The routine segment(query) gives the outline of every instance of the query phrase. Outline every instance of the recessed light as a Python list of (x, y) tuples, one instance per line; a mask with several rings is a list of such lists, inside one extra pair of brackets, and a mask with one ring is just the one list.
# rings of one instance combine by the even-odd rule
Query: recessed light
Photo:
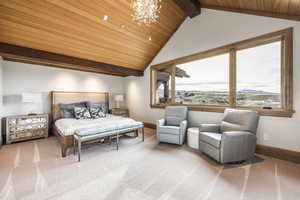
[(106, 15), (104, 15), (103, 19), (104, 21), (108, 21), (108, 16)]
[(150, 37), (149, 35), (149, 41), (153, 40), (152, 39), (151, 35)]

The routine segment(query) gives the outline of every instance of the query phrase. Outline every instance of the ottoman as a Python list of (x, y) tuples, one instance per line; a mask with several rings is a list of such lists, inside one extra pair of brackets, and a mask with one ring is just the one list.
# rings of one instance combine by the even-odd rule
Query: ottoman
[(199, 127), (190, 127), (192, 128), (188, 128), (187, 135), (187, 145), (192, 148), (197, 149), (199, 149)]

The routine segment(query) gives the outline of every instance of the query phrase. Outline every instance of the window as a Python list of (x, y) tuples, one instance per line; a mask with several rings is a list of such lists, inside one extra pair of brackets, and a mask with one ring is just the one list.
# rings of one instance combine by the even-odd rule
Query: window
[(151, 67), (151, 107), (163, 107), (167, 105), (187, 105), (189, 109), (206, 111), (223, 112), (226, 107), (254, 109), (265, 115), (276, 116), (291, 117), (293, 113), (292, 76), (292, 55), (293, 43), (292, 34), (293, 28), (283, 30), (214, 49), (155, 65)]
[(155, 92), (155, 100), (154, 100), (156, 104), (167, 104), (171, 103), (171, 78), (172, 68), (169, 67), (154, 71), (156, 79)]
[(175, 77), (176, 100), (175, 102), (179, 104), (204, 105), (214, 105), (229, 106), (229, 53), (220, 55), (207, 58), (186, 63), (175, 66), (177, 67)]
[(237, 64), (237, 95), (236, 104), (239, 106), (262, 107), (277, 108), (281, 108), (281, 95), (280, 97), (281, 89), (281, 41), (271, 43), (238, 51), (236, 56)]

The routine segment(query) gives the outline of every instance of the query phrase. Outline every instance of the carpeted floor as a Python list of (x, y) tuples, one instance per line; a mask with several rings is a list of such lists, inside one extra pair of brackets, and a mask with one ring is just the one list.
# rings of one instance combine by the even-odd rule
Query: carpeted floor
[(5, 145), (0, 151), (0, 200), (28, 199), (41, 200), (47, 199), (82, 200), (119, 200), (152, 200), (156, 199), (163, 200), (236, 200), (240, 199), (249, 200), (295, 200), (300, 199), (300, 166), (296, 164), (258, 155), (252, 162), (241, 165), (233, 166), (223, 166), (219, 165), (205, 156), (185, 146), (181, 147), (167, 144), (158, 144), (154, 136), (154, 130), (146, 129), (146, 141), (141, 143), (141, 138), (122, 137), (119, 151), (115, 151), (115, 145), (102, 144), (86, 145), (83, 149), (81, 164), (77, 162), (77, 157), (70, 155), (66, 158), (60, 158), (60, 149), (55, 137), (9, 145)]

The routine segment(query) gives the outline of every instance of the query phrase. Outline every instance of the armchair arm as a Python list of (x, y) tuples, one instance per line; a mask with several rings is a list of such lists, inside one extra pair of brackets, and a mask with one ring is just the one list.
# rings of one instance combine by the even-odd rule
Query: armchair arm
[(182, 120), (184, 121), (181, 121), (179, 129), (180, 129), (179, 141), (179, 145), (180, 143), (181, 145), (185, 142), (186, 132), (188, 124), (187, 120)]
[(165, 119), (159, 119), (161, 120), (157, 120), (156, 125), (158, 127), (166, 125), (165, 124)]
[(255, 135), (250, 132), (246, 131), (231, 131), (229, 132), (223, 132), (221, 142), (221, 163), (233, 162), (247, 160), (253, 157), (255, 152), (256, 142), (257, 139)]
[(183, 120), (182, 122), (181, 120), (180, 127), (181, 134), (185, 134), (187, 127), (187, 120)]
[(220, 131), (220, 125), (218, 124), (201, 124), (199, 130), (201, 132), (214, 132), (219, 133)]

